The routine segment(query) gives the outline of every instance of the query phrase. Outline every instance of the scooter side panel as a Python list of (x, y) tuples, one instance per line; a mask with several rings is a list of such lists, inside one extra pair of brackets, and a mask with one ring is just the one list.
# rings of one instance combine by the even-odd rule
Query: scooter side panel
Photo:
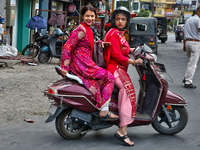
[(45, 53), (49, 52), (49, 47), (48, 46), (44, 46), (41, 48), (41, 52), (47, 52)]
[(167, 93), (165, 101), (166, 104), (179, 105), (184, 105), (182, 106), (187, 105), (187, 102), (184, 100), (185, 99), (180, 96), (170, 91), (167, 91)]
[(48, 86), (48, 88), (53, 90), (55, 93), (56, 94), (52, 94), (48, 93), (48, 89), (46, 93), (49, 98), (50, 99), (54, 99), (54, 100), (57, 104), (71, 107), (76, 108), (80, 110), (88, 112), (92, 112), (97, 111), (97, 108), (95, 107), (96, 103), (96, 101), (93, 97), (93, 96), (83, 85), (79, 85), (76, 81), (69, 80), (65, 78), (55, 82)]

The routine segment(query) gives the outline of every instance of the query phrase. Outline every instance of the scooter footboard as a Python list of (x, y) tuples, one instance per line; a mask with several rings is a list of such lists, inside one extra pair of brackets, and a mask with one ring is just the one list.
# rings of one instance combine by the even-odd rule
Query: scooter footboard
[(170, 91), (167, 91), (166, 97), (165, 100), (165, 105), (169, 105), (170, 103), (170, 105), (185, 106), (188, 104), (188, 101), (183, 98), (180, 96)]

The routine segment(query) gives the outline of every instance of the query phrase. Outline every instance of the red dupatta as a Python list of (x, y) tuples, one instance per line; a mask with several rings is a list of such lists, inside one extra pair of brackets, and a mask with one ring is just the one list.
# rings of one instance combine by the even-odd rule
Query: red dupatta
[(88, 35), (91, 47), (92, 53), (93, 54), (94, 40), (94, 36), (90, 26), (89, 26), (85, 23), (81, 22), (81, 24), (86, 30), (86, 34)]
[[(130, 77), (120, 64), (118, 64), (117, 71), (119, 75), (119, 77), (122, 82), (125, 89), (130, 100), (130, 101), (132, 108), (132, 117), (135, 117), (136, 115), (136, 97), (134, 87), (130, 78)], [(114, 28), (113, 28), (109, 30), (105, 37), (105, 41), (108, 41), (110, 37), (111, 36), (112, 36), (114, 32), (117, 32), (123, 35), (124, 33), (124, 31), (119, 31), (118, 29)], [(108, 65), (110, 61), (111, 57), (111, 49), (108, 47), (106, 47), (106, 50), (104, 54), (104, 57), (106, 61), (107, 66)], [(115, 41), (118, 42), (123, 42), (123, 40), (119, 41)]]

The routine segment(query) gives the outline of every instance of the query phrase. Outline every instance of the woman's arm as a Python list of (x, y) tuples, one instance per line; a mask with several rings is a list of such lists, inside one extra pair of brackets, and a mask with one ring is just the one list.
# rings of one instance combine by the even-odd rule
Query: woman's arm
[(136, 48), (130, 48), (130, 53), (133, 54), (133, 53), (135, 49)]
[(61, 68), (65, 68), (65, 70), (68, 70), (69, 68), (68, 66), (70, 62), (71, 58), (71, 51), (76, 47), (78, 43), (85, 35), (84, 31), (81, 29), (75, 29), (70, 36), (66, 43), (64, 44), (62, 52), (62, 57)]

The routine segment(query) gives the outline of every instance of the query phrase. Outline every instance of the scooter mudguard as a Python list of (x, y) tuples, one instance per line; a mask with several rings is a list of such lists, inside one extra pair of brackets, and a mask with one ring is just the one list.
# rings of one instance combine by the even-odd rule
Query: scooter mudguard
[[(32, 48), (33, 47), (33, 44), (30, 44), (25, 47), (29, 48)], [(36, 45), (34, 45), (35, 48), (38, 48), (38, 46)]]
[(185, 99), (178, 95), (170, 91), (167, 91), (167, 92), (165, 100), (165, 104), (167, 105), (171, 105), (184, 106), (188, 104), (188, 103)]
[(68, 106), (63, 106), (65, 107), (58, 107), (53, 115), (49, 115), (49, 116), (45, 122), (46, 123), (48, 123), (54, 120), (63, 110), (68, 108)]
[(50, 51), (48, 46), (44, 46), (41, 48), (41, 52), (49, 52)]

